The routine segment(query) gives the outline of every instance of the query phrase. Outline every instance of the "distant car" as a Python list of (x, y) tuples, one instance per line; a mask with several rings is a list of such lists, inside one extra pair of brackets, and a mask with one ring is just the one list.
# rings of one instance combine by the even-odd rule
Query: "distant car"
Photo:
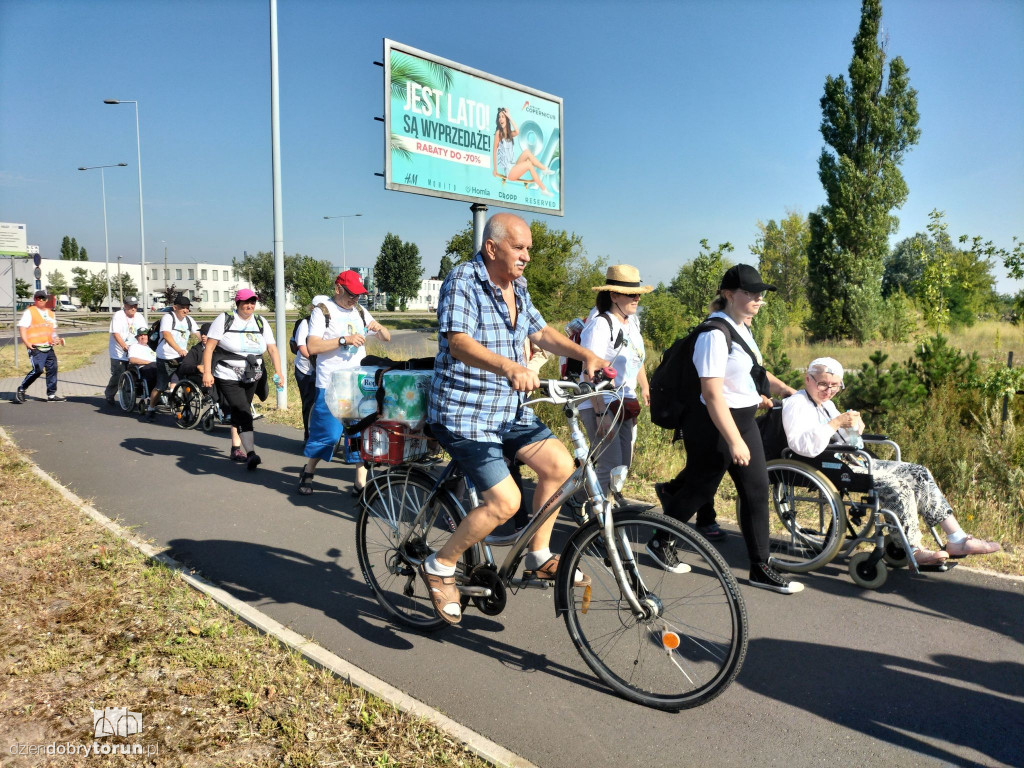
[(60, 302), (56, 304), (56, 308), (58, 311), (71, 312), (75, 312), (79, 309), (69, 301), (67, 302)]

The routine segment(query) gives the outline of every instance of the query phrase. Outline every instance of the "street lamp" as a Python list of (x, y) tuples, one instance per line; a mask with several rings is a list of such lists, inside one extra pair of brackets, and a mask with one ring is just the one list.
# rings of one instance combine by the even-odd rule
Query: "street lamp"
[(135, 107), (137, 142), (137, 152), (139, 196), (140, 230), (140, 254), (141, 276), (141, 287), (142, 299), (144, 303), (148, 302), (147, 296), (145, 250), (142, 182), (141, 165), (141, 149), (139, 125), (138, 102), (134, 100), (125, 100), (105, 99), (103, 103), (115, 105), (126, 103), (131, 103)]
[(342, 233), (343, 255), (343, 271), (347, 269), (347, 257), (345, 247), (345, 219), (355, 217), (361, 217), (362, 213), (357, 213), (353, 214), (332, 216), (324, 216), (324, 220), (335, 219), (342, 219)]
[(105, 241), (105, 268), (106, 284), (107, 288), (106, 293), (106, 306), (108, 310), (111, 308), (112, 300), (112, 294), (110, 284), (109, 245), (107, 222), (105, 196), (105, 186), (104, 169), (108, 167), (126, 167), (128, 163), (117, 163), (98, 166), (82, 167), (77, 168), (80, 171), (86, 171), (96, 169), (101, 170), (101, 191), (103, 203), (103, 210)]

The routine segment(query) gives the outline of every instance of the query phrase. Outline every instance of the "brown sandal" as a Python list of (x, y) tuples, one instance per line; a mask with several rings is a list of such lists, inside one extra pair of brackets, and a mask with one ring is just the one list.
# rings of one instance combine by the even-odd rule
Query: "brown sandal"
[[(440, 618), (451, 625), (459, 624), (461, 618), (461, 596), (457, 589), (455, 576), (443, 577), (428, 573), (425, 568), (425, 563), (421, 563), (419, 567), (419, 573), (425, 584), (436, 614)], [(448, 605), (455, 605), (459, 610), (459, 614), (453, 615), (448, 613), (443, 610)]]
[[(560, 555), (552, 555), (552, 556), (539, 567), (533, 570), (525, 570), (523, 574), (523, 580), (533, 579), (537, 579), (549, 581), (555, 581)], [(581, 571), (576, 570), (580, 574), (582, 578), (578, 580), (574, 581), (574, 587), (582, 588), (591, 585), (591, 579)]]

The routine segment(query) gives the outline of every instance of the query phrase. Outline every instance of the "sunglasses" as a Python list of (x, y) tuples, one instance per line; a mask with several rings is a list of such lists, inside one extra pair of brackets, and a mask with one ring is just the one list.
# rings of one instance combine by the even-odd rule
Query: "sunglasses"
[(749, 297), (751, 301), (761, 302), (766, 301), (766, 293), (755, 293), (747, 291), (743, 289), (737, 289), (742, 293)]

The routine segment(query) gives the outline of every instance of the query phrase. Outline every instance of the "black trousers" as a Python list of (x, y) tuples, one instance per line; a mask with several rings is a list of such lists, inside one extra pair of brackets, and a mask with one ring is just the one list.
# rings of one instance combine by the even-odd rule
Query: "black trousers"
[(684, 424), (683, 437), (687, 455), (686, 467), (666, 485), (667, 499), (665, 513), (685, 523), (700, 509), (712, 504), (724, 474), (728, 472), (735, 484), (740, 498), (739, 522), (751, 563), (766, 562), (769, 556), (768, 531), (769, 514), (768, 493), (769, 486), (764, 453), (759, 430), (755, 422), (756, 405), (748, 408), (731, 410), (731, 414), (752, 456), (747, 467), (733, 464), (728, 445), (713, 423), (705, 406), (691, 409)]
[(231, 419), (231, 425), (235, 427), (239, 433), (253, 432), (253, 422), (251, 406), (258, 382), (255, 381), (247, 384), (237, 381), (225, 379), (216, 379), (216, 386), (222, 406), (226, 406)]
[(300, 396), (304, 435), (303, 442), (305, 443), (309, 438), (309, 420), (312, 407), (316, 399), (316, 375), (315, 368), (310, 374), (302, 373), (293, 368), (295, 379)]

